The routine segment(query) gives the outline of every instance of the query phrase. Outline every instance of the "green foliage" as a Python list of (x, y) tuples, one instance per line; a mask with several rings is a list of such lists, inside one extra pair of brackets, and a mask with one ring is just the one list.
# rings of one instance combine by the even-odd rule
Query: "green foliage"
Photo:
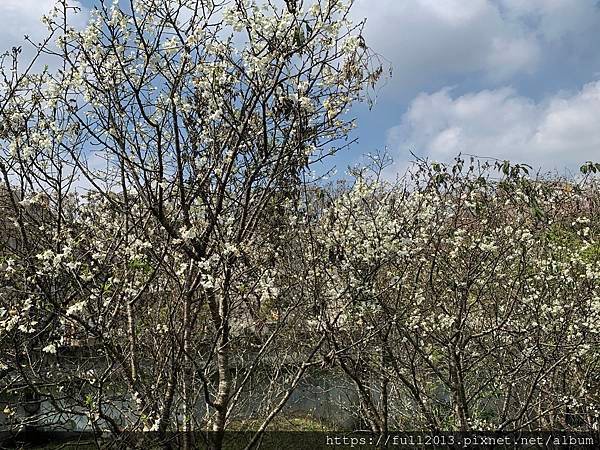
[(595, 263), (600, 262), (600, 242), (590, 243), (580, 235), (571, 227), (558, 223), (551, 225), (545, 234), (545, 238), (548, 243), (559, 247), (563, 247), (566, 251), (563, 256), (568, 257), (573, 252), (579, 252), (583, 261), (589, 263)]
[(149, 274), (152, 270), (152, 266), (149, 264), (147, 260), (139, 258), (136, 258), (128, 262), (128, 268), (132, 270), (137, 270), (145, 274)]
[[(330, 431), (335, 429), (324, 422), (314, 418), (308, 415), (304, 416), (290, 416), (280, 415), (268, 427), (268, 431), (290, 431), (305, 432)], [(232, 421), (228, 429), (230, 431), (253, 431), (258, 429), (262, 423), (262, 420), (258, 419), (251, 419), (247, 420), (238, 420)]]
[(585, 175), (590, 174), (595, 174), (599, 172), (600, 172), (600, 163), (595, 163), (591, 161), (588, 161), (580, 167), (580, 172)]

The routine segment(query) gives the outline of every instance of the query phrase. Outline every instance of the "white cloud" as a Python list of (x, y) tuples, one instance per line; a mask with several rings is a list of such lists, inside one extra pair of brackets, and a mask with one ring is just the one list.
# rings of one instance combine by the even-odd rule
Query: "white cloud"
[(592, 31), (600, 21), (600, 10), (597, 0), (499, 0), (509, 19), (534, 21), (538, 34), (548, 41), (554, 41), (570, 36), (582, 35)]
[(493, 80), (504, 80), (517, 73), (530, 73), (535, 69), (540, 58), (540, 48), (535, 33), (516, 19), (503, 15), (500, 6), (489, 0), (358, 0), (354, 12), (356, 18), (367, 17), (365, 35), (370, 45), (393, 63), (395, 69), (394, 84), (400, 89), (406, 90), (423, 86), (430, 81), (454, 75), (482, 74)]
[(357, 0), (353, 15), (358, 19), (367, 18), (365, 33), (367, 40), (374, 49), (391, 61), (395, 68), (392, 88), (397, 93), (414, 93), (434, 85), (441, 86), (450, 79), (456, 81), (470, 77), (498, 85), (507, 82), (517, 75), (528, 74), (548, 75), (535, 71), (545, 69), (544, 63), (550, 61), (558, 71), (566, 59), (579, 65), (594, 65), (597, 59), (595, 47), (600, 35), (600, 8), (595, 0)]
[(48, 13), (52, 8), (54, 4), (54, 0), (3, 0), (0, 4), (0, 40), (4, 47), (22, 44), (24, 35), (28, 35), (34, 39), (40, 39), (46, 34), (46, 28), (42, 24), (40, 20), (43, 15)]
[[(35, 53), (31, 44), (25, 41), (24, 36), (28, 35), (30, 39), (36, 43), (40, 42), (47, 36), (48, 32), (46, 26), (41, 23), (41, 17), (51, 11), (55, 4), (55, 0), (0, 0), (0, 52), (4, 52), (14, 46), (21, 46), (23, 51), (22, 57), (26, 61)], [(76, 15), (71, 15), (72, 25), (78, 28), (83, 26), (87, 22), (88, 10), (82, 7), (80, 1), (70, 1), (68, 6), (81, 8), (81, 11)]]
[(600, 80), (585, 85), (579, 92), (569, 94), (563, 93), (539, 102), (520, 96), (511, 88), (487, 90), (454, 97), (450, 87), (431, 94), (420, 94), (412, 103), (401, 119), (401, 123), (388, 131), (388, 142), (398, 160), (404, 160), (411, 150), (436, 160), (449, 160), (460, 152), (525, 162), (548, 169), (574, 168), (587, 160), (600, 160), (600, 128), (597, 121), (600, 116)]

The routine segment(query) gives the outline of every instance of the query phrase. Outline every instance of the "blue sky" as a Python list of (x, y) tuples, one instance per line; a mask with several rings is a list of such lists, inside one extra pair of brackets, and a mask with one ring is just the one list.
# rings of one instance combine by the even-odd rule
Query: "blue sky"
[[(386, 147), (395, 161), (394, 170), (403, 171), (412, 152), (436, 160), (449, 160), (459, 152), (526, 162), (546, 170), (566, 171), (575, 169), (587, 160), (600, 161), (600, 50), (596, 47), (600, 39), (600, 2), (596, 0), (356, 0), (353, 14), (357, 20), (367, 18), (365, 36), (370, 46), (392, 63), (393, 75), (379, 93), (375, 107), (370, 111), (363, 105), (352, 111), (359, 119), (356, 135), (360, 141), (352, 150), (336, 156), (335, 163), (342, 170), (347, 164), (360, 161), (362, 154)], [(5, 48), (19, 42), (26, 32), (34, 37), (44, 35), (38, 18), (51, 7), (53, 0), (0, 0), (0, 40)], [(82, 6), (89, 6), (93, 1), (85, 0)]]

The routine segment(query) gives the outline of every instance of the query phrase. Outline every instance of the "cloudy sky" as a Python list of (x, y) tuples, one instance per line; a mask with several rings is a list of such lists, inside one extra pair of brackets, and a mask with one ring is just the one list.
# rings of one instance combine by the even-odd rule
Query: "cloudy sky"
[[(562, 172), (575, 169), (587, 160), (600, 160), (600, 51), (596, 48), (600, 39), (600, 0), (356, 0), (354, 14), (356, 18), (367, 18), (365, 34), (370, 46), (392, 63), (394, 74), (379, 93), (376, 106), (370, 112), (363, 105), (353, 111), (359, 119), (359, 144), (336, 160), (338, 167), (358, 161), (362, 154), (387, 147), (396, 162), (397, 169), (402, 171), (410, 157), (410, 152), (436, 160), (448, 160), (460, 152), (525, 162), (544, 169)], [(38, 18), (48, 9), (54, 0), (0, 0), (0, 40), (5, 48), (19, 42), (25, 33), (36, 39), (44, 34)], [(83, 7), (89, 6), (93, 0), (80, 0)]]
[(400, 168), (409, 157), (409, 151), (438, 160), (448, 160), (459, 152), (522, 161), (547, 170), (575, 169), (588, 159), (600, 160), (600, 51), (597, 46), (600, 41), (600, 2), (596, 0), (357, 0), (356, 16), (367, 18), (366, 34), (371, 46), (393, 63), (394, 74), (371, 113), (360, 111), (361, 124), (369, 130), (361, 134), (363, 148), (388, 148)]

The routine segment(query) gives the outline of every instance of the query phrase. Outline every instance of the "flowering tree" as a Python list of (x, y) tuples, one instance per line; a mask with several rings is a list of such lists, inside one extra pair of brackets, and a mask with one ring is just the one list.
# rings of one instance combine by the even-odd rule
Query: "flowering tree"
[(353, 300), (353, 308), (347, 311), (348, 319), (330, 327), (329, 342), (340, 369), (353, 381), (360, 399), (362, 415), (374, 433), (417, 426), (438, 430), (487, 430), (594, 429), (598, 420), (598, 381), (594, 374), (598, 363), (598, 259), (597, 229), (591, 224), (598, 213), (597, 185), (588, 180), (583, 184), (527, 178), (527, 166), (471, 162), (468, 167), (460, 157), (453, 166), (423, 164), (406, 181), (391, 185), (360, 173), (353, 188), (336, 198), (328, 212), (321, 237), (327, 244), (323, 257), (330, 260), (331, 288)]
[[(249, 379), (241, 371), (254, 369), (298, 305), (293, 299), (281, 304), (284, 290), (273, 286), (280, 274), (264, 262), (271, 230), (260, 225), (280, 201), (282, 221), (298, 214), (300, 180), (311, 164), (348, 145), (347, 137), (354, 124), (343, 117), (351, 104), (361, 99), (382, 73), (362, 39), (360, 24), (353, 25), (348, 18), (350, 4), (340, 1), (280, 5), (267, 1), (131, 1), (127, 8), (101, 1), (96, 5), (86, 29), (76, 30), (69, 25), (69, 6), (62, 0), (44, 21), (57, 40), (56, 45), (43, 45), (41, 51), (57, 57), (63, 68), (27, 79), (29, 94), (12, 95), (2, 106), (11, 111), (9, 132), (3, 135), (2, 169), (17, 248), (6, 247), (6, 303), (2, 310), (5, 342), (15, 343), (3, 364), (14, 381), (51, 400), (57, 413), (84, 415), (95, 425), (116, 431), (141, 429), (189, 431), (209, 424), (216, 433), (215, 446), (221, 448), (223, 432)], [(62, 367), (64, 339), (94, 343), (95, 359)], [(278, 324), (272, 334), (259, 335), (258, 351), (249, 353), (244, 333), (267, 315), (272, 314)], [(308, 352), (292, 379), (298, 380), (315, 352)], [(290, 393), (277, 397), (273, 411), (278, 412)], [(25, 353), (33, 363), (13, 371)], [(38, 369), (59, 363), (61, 371)], [(90, 195), (73, 194), (76, 184)], [(207, 414), (196, 413), (203, 403)], [(75, 393), (63, 394), (73, 384)]]

